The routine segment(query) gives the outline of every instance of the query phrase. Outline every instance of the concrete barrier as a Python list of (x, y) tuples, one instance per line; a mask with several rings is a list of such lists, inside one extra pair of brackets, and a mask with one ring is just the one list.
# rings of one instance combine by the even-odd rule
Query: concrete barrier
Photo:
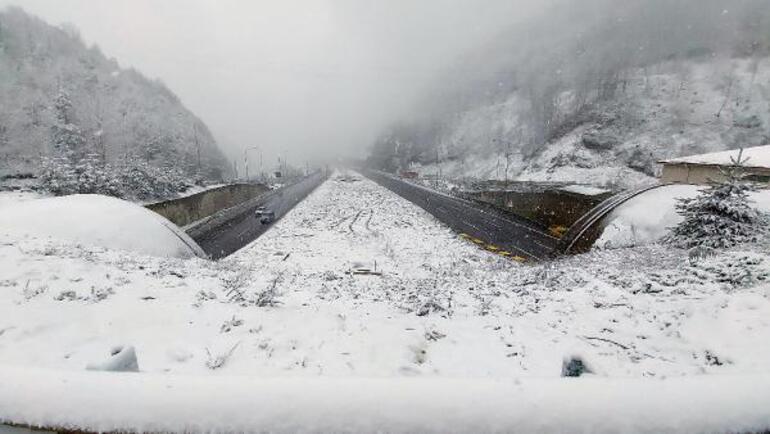
[(145, 207), (161, 215), (179, 226), (183, 227), (212, 215), (220, 211), (237, 205), (264, 194), (269, 188), (260, 184), (230, 184), (185, 197), (151, 204)]

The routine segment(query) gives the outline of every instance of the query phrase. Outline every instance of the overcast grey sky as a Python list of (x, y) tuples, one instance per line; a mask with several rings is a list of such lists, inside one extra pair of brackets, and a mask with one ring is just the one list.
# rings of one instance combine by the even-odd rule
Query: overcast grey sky
[(364, 148), (385, 125), (408, 112), (414, 100), (442, 69), (452, 65), (459, 56), (496, 34), (500, 29), (526, 17), (536, 0), (515, 0), (0, 0), (0, 6), (17, 5), (53, 24), (70, 23), (79, 28), (86, 43), (99, 45), (106, 55), (117, 58), (123, 67), (135, 67), (151, 78), (160, 78), (208, 125), (223, 148), (233, 157), (247, 146), (262, 146), (273, 159), (279, 152), (295, 162), (341, 154)]

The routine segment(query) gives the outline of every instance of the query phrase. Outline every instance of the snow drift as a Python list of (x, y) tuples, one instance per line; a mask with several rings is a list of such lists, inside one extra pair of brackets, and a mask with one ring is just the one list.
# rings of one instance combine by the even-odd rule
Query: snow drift
[(447, 432), (670, 432), (742, 432), (761, 431), (770, 427), (770, 414), (766, 405), (770, 400), (770, 376), (704, 376), (661, 379), (611, 379), (596, 377), (561, 379), (462, 379), (416, 378), (358, 379), (320, 378), (192, 377), (145, 374), (81, 372), (62, 372), (6, 367), (0, 371), (0, 420), (29, 425), (104, 432)]
[(39, 199), (5, 206), (0, 209), (0, 234), (35, 237), (44, 237), (119, 250), (124, 250), (154, 256), (180, 258), (205, 257), (205, 254), (195, 242), (176, 226), (164, 218), (138, 205), (122, 200), (100, 195), (73, 195), (63, 197)]

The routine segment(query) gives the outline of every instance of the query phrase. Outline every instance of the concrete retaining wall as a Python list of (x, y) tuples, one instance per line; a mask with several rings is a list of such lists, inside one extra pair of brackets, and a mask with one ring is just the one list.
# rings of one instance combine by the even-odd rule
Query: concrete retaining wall
[(270, 190), (266, 186), (258, 184), (233, 184), (209, 190), (186, 197), (147, 205), (147, 208), (163, 216), (177, 225), (182, 227), (210, 216), (222, 210), (232, 207), (261, 195)]
[(547, 228), (563, 227), (567, 228), (579, 218), (603, 200), (608, 195), (587, 196), (559, 190), (547, 190), (534, 192), (498, 191), (466, 192), (462, 194), (465, 198), (486, 203), (498, 208), (518, 215), (540, 224)]
[[(667, 183), (681, 183), (701, 185), (707, 185), (712, 181), (718, 182), (724, 180), (725, 176), (720, 169), (724, 169), (724, 167), (713, 165), (683, 164), (664, 164), (660, 182)], [(745, 174), (749, 180), (766, 185), (770, 188), (770, 169), (755, 167), (745, 167)]]

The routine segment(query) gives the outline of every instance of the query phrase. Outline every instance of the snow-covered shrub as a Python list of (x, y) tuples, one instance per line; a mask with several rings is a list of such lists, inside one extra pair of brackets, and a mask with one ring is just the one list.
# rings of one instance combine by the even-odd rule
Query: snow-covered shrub
[(120, 182), (114, 175), (113, 169), (110, 165), (102, 163), (95, 154), (90, 154), (74, 163), (74, 171), (77, 177), (78, 189), (78, 193), (91, 194), (101, 194), (118, 197), (124, 197), (124, 191)]
[(82, 158), (58, 157), (44, 159), (40, 176), (41, 188), (57, 196), (75, 194), (100, 194), (122, 198), (143, 200), (172, 198), (185, 191), (193, 184), (180, 169), (169, 167), (160, 168), (136, 159), (125, 159), (117, 164), (105, 164), (95, 154), (88, 154)]
[(218, 369), (224, 366), (237, 348), (240, 342), (239, 342), (226, 351), (215, 355), (211, 354), (208, 348), (206, 348), (207, 358), (206, 363), (206, 367), (212, 370)]
[(48, 286), (43, 284), (44, 285), (35, 285), (30, 288), (30, 281), (28, 280), (22, 292), (24, 299), (28, 301), (39, 296), (43, 294), (48, 290)]
[(646, 273), (635, 280), (629, 289), (632, 294), (686, 294), (693, 291), (698, 292), (706, 288), (718, 287), (727, 292), (743, 288), (749, 288), (770, 281), (770, 265), (762, 255), (750, 252), (722, 252), (701, 258), (694, 262), (689, 261), (687, 265), (662, 269)]
[(193, 304), (194, 307), (199, 307), (205, 302), (218, 299), (217, 298), (216, 294), (212, 291), (199, 290), (195, 297), (196, 301)]
[(180, 170), (172, 167), (167, 167), (161, 168), (153, 166), (145, 162), (134, 159), (125, 159), (119, 170), (120, 182), (130, 197), (141, 200), (167, 198), (174, 197), (179, 193), (185, 191), (190, 187), (191, 183)]
[(43, 159), (42, 168), (40, 175), (41, 185), (42, 189), (56, 195), (65, 195), (77, 193), (77, 178), (74, 172), (74, 168), (70, 163), (68, 159), (61, 157)]
[(732, 159), (732, 164), (723, 170), (724, 180), (718, 182), (712, 181), (710, 187), (704, 190), (696, 197), (679, 199), (676, 207), (678, 213), (684, 217), (683, 221), (672, 229), (665, 241), (676, 246), (687, 248), (701, 246), (713, 248), (726, 248), (748, 242), (757, 242), (766, 229), (765, 216), (752, 206), (748, 195), (757, 188), (745, 180), (744, 167), (745, 162), (740, 151), (737, 159)]
[(238, 327), (244, 324), (244, 320), (237, 318), (233, 315), (231, 319), (224, 322), (220, 327), (220, 333), (229, 333), (233, 328)]
[(451, 317), (453, 314), (452, 304), (453, 292), (442, 289), (437, 281), (429, 279), (416, 283), (415, 289), (404, 295), (401, 303), (401, 307), (408, 312), (412, 312), (419, 316), (427, 316), (433, 314), (439, 314), (445, 317)]
[(764, 282), (770, 281), (770, 264), (760, 255), (750, 253), (730, 252), (726, 256), (709, 258), (698, 263), (690, 269), (692, 273), (702, 280), (720, 283), (727, 291), (738, 288), (751, 287)]
[(88, 155), (74, 162), (65, 157), (48, 158), (43, 160), (43, 168), (40, 176), (42, 189), (56, 195), (83, 194), (101, 194), (123, 198), (125, 194), (120, 181), (116, 176), (112, 167), (101, 163), (95, 155)]
[(67, 290), (60, 292), (56, 297), (55, 295), (54, 300), (59, 301), (74, 301), (78, 299), (78, 296), (76, 292), (71, 290)]
[(283, 303), (278, 299), (279, 295), (277, 288), (278, 284), (283, 281), (283, 274), (281, 273), (273, 280), (269, 287), (262, 291), (255, 294), (252, 300), (253, 304), (259, 307), (276, 307)]

